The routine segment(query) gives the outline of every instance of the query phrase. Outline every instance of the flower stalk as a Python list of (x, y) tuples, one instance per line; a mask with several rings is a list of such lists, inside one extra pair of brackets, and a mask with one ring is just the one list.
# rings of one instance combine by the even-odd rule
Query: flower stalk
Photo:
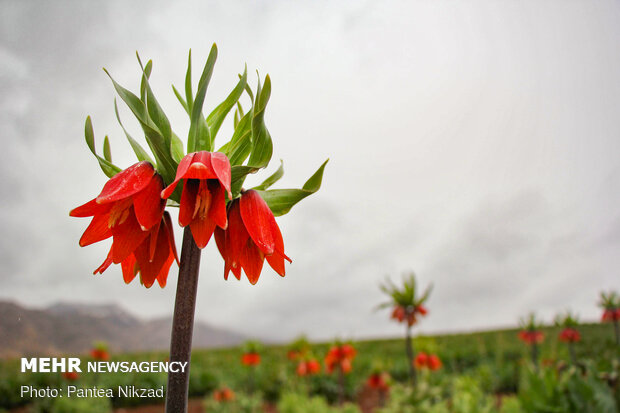
[(196, 243), (189, 227), (185, 227), (183, 240), (173, 319), (170, 350), (170, 361), (187, 363), (186, 367), (183, 372), (169, 373), (168, 378), (165, 409), (166, 413), (186, 412), (188, 403), (189, 374), (191, 358), (191, 348), (194, 322), (194, 318), (201, 252)]

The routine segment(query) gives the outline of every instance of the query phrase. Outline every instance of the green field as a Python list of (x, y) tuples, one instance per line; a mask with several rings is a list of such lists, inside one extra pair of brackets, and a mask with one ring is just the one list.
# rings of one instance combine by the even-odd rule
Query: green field
[[(579, 327), (583, 338), (576, 346), (578, 367), (570, 367), (567, 346), (557, 339), (558, 328), (544, 328), (545, 340), (541, 346), (539, 371), (535, 372), (529, 361), (529, 348), (517, 338), (518, 329), (474, 333), (415, 337), (414, 344), (415, 350), (438, 354), (444, 365), (439, 371), (420, 371), (417, 391), (411, 392), (407, 383), (408, 368), (402, 339), (353, 342), (357, 352), (352, 371), (345, 379), (347, 400), (357, 403), (363, 393), (367, 377), (379, 366), (392, 377), (390, 395), (385, 401), (384, 412), (616, 412), (620, 393), (618, 386), (619, 354), (610, 324), (584, 324)], [(251, 371), (240, 363), (241, 348), (193, 350), (189, 397), (206, 399), (212, 411), (251, 412), (254, 407), (269, 404), (277, 407), (279, 412), (358, 411), (354, 406), (339, 408), (326, 406), (336, 404), (339, 391), (338, 376), (324, 373), (310, 377), (298, 377), (295, 372), (296, 363), (287, 359), (287, 346), (267, 346), (261, 351), (262, 363)], [(61, 387), (68, 383), (60, 374), (20, 373), (18, 360), (5, 360), (0, 363), (0, 407), (7, 410), (26, 405), (34, 412), (108, 411), (113, 408), (159, 403), (161, 399), (122, 398), (69, 400), (31, 399), (20, 397), (19, 390), (22, 385)], [(166, 384), (166, 374), (134, 373), (83, 373), (74, 385), (88, 387), (97, 386), (105, 388), (126, 385), (153, 388)], [(133, 361), (164, 361), (168, 355), (164, 352), (133, 354), (112, 354), (112, 360)], [(214, 390), (226, 386), (237, 394), (234, 403), (216, 403), (211, 395)], [(331, 343), (311, 344), (311, 354), (319, 360), (323, 359)]]

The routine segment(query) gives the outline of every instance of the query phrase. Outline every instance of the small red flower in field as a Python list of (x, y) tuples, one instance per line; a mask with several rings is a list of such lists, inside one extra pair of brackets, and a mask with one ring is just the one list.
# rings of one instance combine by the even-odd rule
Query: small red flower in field
[(254, 366), (258, 366), (256, 365), (260, 364), (261, 358), (259, 354), (257, 353), (244, 353), (242, 356), (241, 360), (242, 364), (249, 367)]
[(96, 348), (91, 350), (90, 354), (93, 359), (100, 361), (105, 361), (109, 360), (109, 355), (108, 351), (102, 348)]
[(296, 374), (299, 376), (314, 375), (319, 373), (321, 369), (320, 363), (315, 359), (312, 359), (305, 361), (301, 360), (298, 364), (296, 370)]
[[(146, 288), (150, 288), (156, 280), (161, 287), (165, 287), (170, 267), (176, 259), (177, 265), (179, 261), (177, 254), (171, 218), (168, 212), (164, 212), (162, 220), (150, 229), (147, 236), (136, 248), (133, 252), (121, 262), (122, 271), (124, 280), (128, 285), (140, 272), (140, 281)], [(95, 273), (102, 273), (112, 264), (112, 250), (111, 250), (103, 264), (95, 270)]]
[(440, 359), (437, 355), (433, 354), (428, 354), (423, 352), (419, 352), (416, 356), (413, 363), (415, 368), (418, 369), (428, 368), (429, 370), (434, 371), (438, 370), (442, 367), (442, 363)]
[(619, 321), (620, 319), (620, 308), (609, 308), (604, 310), (601, 320), (604, 322), (608, 322)]
[(330, 350), (329, 350), (325, 359), (326, 369), (328, 373), (332, 373), (336, 368), (340, 368), (343, 373), (349, 373), (352, 369), (352, 361), (356, 355), (356, 351), (351, 345), (347, 344), (333, 346)]
[(519, 339), (528, 344), (531, 344), (540, 343), (543, 341), (544, 337), (543, 333), (541, 331), (533, 330), (522, 330), (524, 331), (520, 331), (518, 335)]
[(435, 371), (441, 368), (442, 367), (442, 363), (438, 356), (433, 354), (428, 357), (427, 365), (428, 367), (431, 371)]
[(560, 341), (569, 343), (572, 342), (578, 342), (581, 340), (581, 336), (578, 330), (577, 330), (573, 328), (566, 328), (561, 331), (561, 332), (559, 336)]
[(291, 350), (287, 352), (287, 358), (292, 361), (294, 361), (298, 359), (302, 356), (301, 352), (295, 350)]
[(150, 229), (161, 221), (165, 205), (165, 201), (161, 199), (159, 194), (163, 186), (163, 180), (150, 163), (146, 162), (139, 162), (117, 174), (107, 182), (98, 196), (85, 204), (74, 209), (70, 212), (70, 216), (77, 217), (93, 217), (90, 224), (83, 234), (79, 242), (80, 246), (86, 246), (113, 236), (113, 242), (109, 257), (110, 262), (118, 264), (125, 260), (144, 240), (148, 235)]
[(423, 352), (419, 352), (416, 356), (414, 360), (414, 367), (418, 369), (424, 368), (427, 365), (429, 356), (427, 354)]
[(68, 381), (75, 381), (79, 379), (79, 373), (74, 371), (70, 371), (72, 372), (64, 372), (62, 373), (62, 377)]
[(389, 375), (386, 373), (372, 373), (369, 377), (366, 383), (368, 387), (381, 391), (389, 391)]
[(214, 391), (213, 395), (215, 400), (219, 402), (226, 402), (234, 400), (235, 396), (234, 392), (230, 389), (226, 387), (222, 388)]
[(221, 228), (215, 228), (215, 239), (219, 250), (225, 262), (224, 276), (227, 280), (230, 270), (239, 281), (242, 268), (250, 282), (253, 286), (258, 280), (264, 263), (265, 257), (271, 267), (281, 276), (285, 276), (285, 268), (284, 263), (285, 259), (291, 262), (290, 258), (285, 255), (282, 235), (273, 214), (266, 203), (255, 190), (248, 190), (242, 194), (240, 198), (231, 202), (228, 208), (228, 228), (225, 230)]
[(231, 199), (231, 168), (229, 160), (223, 153), (215, 152), (200, 151), (186, 155), (178, 165), (175, 180), (161, 192), (161, 197), (165, 199), (170, 197), (180, 181), (184, 180), (183, 190), (181, 195), (179, 213), (179, 225), (183, 227), (189, 225), (195, 242), (199, 248), (204, 248), (210, 239), (216, 227), (227, 228), (226, 203), (226, 192)]

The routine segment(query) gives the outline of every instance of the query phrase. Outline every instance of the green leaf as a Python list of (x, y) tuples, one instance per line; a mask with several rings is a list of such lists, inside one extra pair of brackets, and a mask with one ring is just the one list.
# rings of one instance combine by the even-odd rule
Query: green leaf
[(136, 55), (139, 63), (143, 70), (142, 84), (146, 90), (146, 99), (145, 101), (148, 115), (158, 129), (165, 143), (169, 144), (172, 133), (170, 123), (163, 110), (156, 99), (152, 90), (148, 79), (150, 75), (150, 70), (148, 71), (142, 67), (142, 63), (137, 52)]
[(175, 87), (176, 86), (172, 85), (172, 88), (175, 95), (185, 110), (188, 115), (190, 115), (190, 110), (187, 103), (183, 98)]
[(188, 139), (188, 153), (205, 150), (211, 151), (211, 140), (206, 122), (203, 116), (202, 111), (208, 85), (213, 72), (214, 65), (217, 58), (217, 46), (213, 44), (198, 85), (196, 96), (192, 106), (191, 117), (191, 122)]
[(208, 116), (206, 121), (209, 128), (211, 139), (211, 146), (213, 146), (213, 142), (218, 131), (227, 115), (237, 102), (243, 93), (247, 80), (247, 68), (246, 66), (242, 77), (236, 86), (223, 102), (214, 109)]
[(130, 109), (139, 122), (145, 134), (145, 138), (157, 161), (157, 168), (164, 178), (164, 182), (171, 182), (174, 178), (176, 167), (170, 153), (170, 148), (157, 128), (149, 116), (145, 104), (136, 96), (131, 92), (120, 85), (112, 78), (108, 71), (104, 68), (105, 73), (109, 76), (117, 93)]
[(185, 155), (183, 142), (177, 135), (173, 133), (171, 139), (171, 154), (173, 158), (177, 164), (180, 162)]
[(277, 171), (266, 179), (259, 185), (251, 189), (260, 190), (266, 190), (280, 179), (281, 179), (284, 174), (283, 163), (281, 159), (281, 163), (280, 166)]
[(109, 161), (97, 155), (96, 151), (94, 133), (92, 122), (90, 116), (88, 116), (85, 123), (85, 139), (88, 146), (90, 150), (97, 159), (102, 170), (109, 178), (113, 177), (116, 174), (122, 170), (113, 164)]
[(264, 86), (261, 90), (260, 81), (257, 90), (256, 100), (253, 111), (252, 128), (252, 151), (248, 163), (258, 168), (262, 168), (267, 166), (272, 156), (273, 148), (271, 137), (264, 123), (264, 119), (265, 109), (271, 93), (271, 85), (270, 78), (267, 74)]
[(156, 165), (151, 158), (146, 150), (136, 141), (135, 141), (127, 131), (122, 123), (120, 118), (117, 103), (115, 98), (114, 100), (114, 105), (115, 113), (117, 120), (119, 124), (123, 130), (127, 139), (139, 161), (147, 161), (154, 165)]
[(112, 158), (110, 144), (108, 136), (106, 135), (104, 139), (103, 151), (104, 157), (108, 162), (112, 162)]
[(149, 79), (152, 69), (152, 60), (149, 60), (143, 70), (145, 75), (146, 76), (142, 78), (140, 90), (141, 94), (141, 100), (144, 101), (146, 100), (146, 88), (145, 79)]
[(269, 206), (275, 216), (280, 216), (289, 212), (294, 205), (306, 197), (314, 193), (320, 189), (324, 168), (329, 160), (326, 160), (309, 180), (304, 185), (303, 189), (280, 189), (274, 190), (258, 191), (261, 196)]
[(241, 165), (246, 160), (250, 153), (252, 148), (251, 135), (251, 112), (242, 117), (237, 126), (230, 141), (223, 147), (219, 150), (227, 155), (230, 161), (231, 165)]
[(185, 90), (187, 106), (188, 110), (188, 114), (191, 113), (193, 105), (193, 100), (192, 83), (191, 85), (192, 79), (192, 75), (191, 52), (191, 48), (188, 54), (188, 66), (186, 74), (185, 83)]

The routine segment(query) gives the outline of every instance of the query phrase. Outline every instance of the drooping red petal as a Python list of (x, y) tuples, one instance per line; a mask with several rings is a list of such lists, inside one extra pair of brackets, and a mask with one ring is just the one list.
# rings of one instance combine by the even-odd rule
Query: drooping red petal
[(160, 222), (165, 206), (165, 201), (160, 196), (163, 185), (162, 177), (158, 174), (154, 174), (148, 185), (140, 192), (133, 196), (133, 204), (136, 217), (143, 230), (147, 230)]
[(177, 167), (175, 179), (172, 183), (161, 192), (161, 198), (166, 199), (170, 197), (176, 188), (176, 187), (179, 182), (183, 178), (193, 159), (194, 154), (190, 153), (185, 156), (180, 162)]
[(107, 204), (102, 205), (96, 202), (96, 198), (82, 205), (77, 207), (70, 211), (70, 216), (75, 217), (86, 217), (93, 216), (109, 212), (111, 205)]
[(162, 220), (160, 218), (160, 220), (149, 232), (149, 237), (148, 235), (149, 243), (149, 260), (152, 261), (156, 252), (157, 243), (159, 232), (159, 228), (161, 224)]
[(121, 262), (122, 272), (124, 281), (127, 285), (134, 279), (138, 272), (137, 263), (134, 254), (132, 254)]
[(264, 261), (264, 255), (249, 238), (246, 244), (242, 251), (240, 258), (240, 263), (249, 281), (252, 285), (256, 284), (260, 276)]
[(94, 274), (98, 274), (96, 273), (102, 274), (112, 263), (112, 253), (111, 248), (106, 258), (102, 264), (92, 273)]
[(292, 263), (292, 260), (284, 254), (284, 245), (282, 236), (279, 227), (274, 219), (272, 223), (272, 232), (274, 239), (275, 246), (274, 253), (266, 257), (269, 264), (280, 276), (285, 277), (285, 265), (284, 261), (285, 259)]
[(252, 239), (259, 249), (266, 255), (272, 255), (275, 249), (275, 243), (273, 231), (275, 219), (271, 211), (266, 203), (255, 190), (248, 190), (240, 197), (240, 212), (246, 229)]
[[(165, 286), (170, 265), (174, 259), (167, 235), (167, 231), (164, 226), (160, 226), (157, 241), (156, 254), (151, 261), (148, 251), (147, 241), (143, 242), (136, 250), (135, 255), (139, 266), (141, 277), (141, 281), (146, 288), (150, 288), (157, 279), (160, 284)], [(165, 273), (161, 271), (166, 268)]]
[(180, 265), (175, 242), (174, 235), (173, 227), (170, 215), (167, 211), (165, 211), (163, 217), (164, 222), (168, 237), (168, 239), (174, 258), (178, 265)]
[(157, 281), (161, 288), (163, 288), (166, 286), (167, 282), (168, 275), (173, 262), (175, 261), (173, 255), (170, 255), (167, 260), (164, 264), (157, 277)]
[(106, 214), (94, 216), (89, 225), (85, 231), (80, 239), (79, 245), (83, 247), (108, 238), (113, 235), (113, 234), (108, 224), (109, 220), (109, 214)]
[(132, 253), (144, 240), (150, 232), (142, 230), (136, 218), (132, 207), (126, 220), (122, 223), (112, 228), (113, 237), (112, 254), (114, 263), (120, 263)]
[(179, 225), (182, 227), (189, 225), (192, 221), (196, 205), (196, 199), (198, 192), (200, 184), (198, 180), (185, 180), (180, 201), (179, 214)]
[(240, 279), (241, 275), (241, 264), (240, 257), (249, 237), (240, 214), (239, 201), (234, 199), (229, 208), (228, 217), (228, 227), (226, 231), (226, 248), (230, 263), (231, 270), (237, 279)]
[(153, 167), (149, 162), (143, 161), (135, 164), (120, 172), (110, 179), (104, 186), (102, 191), (96, 199), (98, 203), (102, 204), (120, 200), (131, 196), (143, 190), (150, 182), (152, 177), (156, 173)]
[(208, 243), (216, 227), (216, 223), (207, 217), (201, 218), (198, 214), (195, 219), (190, 223), (190, 228), (195, 242), (200, 249), (204, 248)]
[(224, 190), (218, 181), (214, 180), (208, 180), (208, 189), (212, 196), (211, 205), (209, 209), (208, 216), (211, 220), (215, 222), (220, 228), (226, 229), (227, 225), (227, 221), (226, 204)]
[(226, 190), (228, 194), (229, 199), (232, 199), (231, 186), (231, 167), (230, 162), (226, 155), (222, 153), (218, 152), (211, 153), (211, 162), (212, 168), (221, 184)]

